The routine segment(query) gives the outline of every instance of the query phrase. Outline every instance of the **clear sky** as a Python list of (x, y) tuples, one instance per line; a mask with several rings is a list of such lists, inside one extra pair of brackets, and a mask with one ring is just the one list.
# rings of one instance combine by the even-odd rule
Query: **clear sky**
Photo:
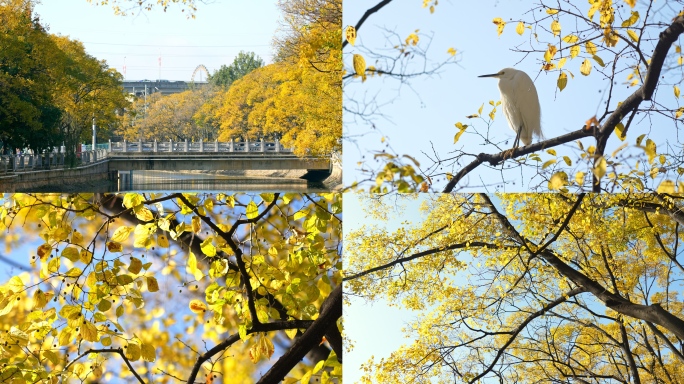
[[(377, 166), (369, 152), (384, 150), (415, 156), (424, 168), (433, 163), (435, 151), (443, 159), (453, 156), (455, 148), (474, 154), (500, 152), (491, 145), (485, 145), (484, 138), (474, 133), (478, 132), (506, 150), (513, 145), (514, 132), (509, 128), (500, 107), (489, 133), (483, 120), (465, 118), (477, 112), (484, 103), (483, 116), (491, 111), (490, 100), (498, 101), (500, 97), (497, 79), (476, 77), (511, 67), (527, 72), (534, 81), (540, 98), (542, 127), (545, 137), (552, 138), (580, 129), (590, 117), (603, 114), (606, 93), (610, 84), (598, 72), (596, 62), (590, 77), (581, 75), (579, 69), (582, 59), (569, 60), (564, 68), (574, 73), (561, 93), (556, 86), (559, 72), (540, 73), (542, 54), (513, 52), (512, 48), (528, 49), (533, 38), (528, 28), (521, 37), (515, 31), (516, 21), (549, 16), (542, 12), (528, 13), (534, 3), (517, 0), (489, 0), (464, 2), (452, 0), (440, 1), (433, 14), (421, 7), (422, 1), (394, 1), (369, 17), (358, 31), (356, 46), (348, 45), (344, 51), (345, 69), (352, 74), (352, 54), (357, 53), (367, 56), (367, 65), (378, 65), (369, 59), (367, 49), (393, 56), (392, 47), (419, 28), (422, 42), (428, 42), (428, 36), (434, 36), (428, 52), (428, 67), (449, 57), (447, 51), (451, 46), (458, 51), (458, 63), (444, 67), (437, 76), (411, 78), (404, 85), (387, 76), (369, 78), (362, 84), (360, 77), (345, 82), (345, 133), (344, 180), (346, 185), (362, 179), (357, 163), (364, 156), (368, 164)], [(488, 186), (489, 191), (528, 191), (535, 186), (546, 182), (535, 176), (536, 169), (504, 173), (508, 184), (501, 188), (501, 165), (492, 171), (482, 166), (460, 185)], [(670, 120), (661, 127), (653, 121), (636, 119), (627, 137), (632, 147), (637, 136), (645, 132), (661, 144), (667, 134), (672, 140), (675, 128)], [(356, 25), (365, 11), (377, 2), (345, 1), (343, 25)], [(371, 123), (347, 111), (360, 103), (374, 99), (380, 105), (379, 114), (370, 117)], [(667, 75), (657, 97), (660, 102), (677, 105), (672, 86), (677, 83)], [(628, 72), (618, 75), (616, 96), (611, 101), (611, 108), (635, 90), (624, 85)], [(568, 155), (576, 166), (579, 156), (575, 142), (555, 148), (559, 156)], [(453, 141), (456, 122), (471, 125), (456, 145)], [(509, 22), (500, 38), (492, 21), (496, 16)], [(607, 148), (608, 155), (622, 143), (612, 139)], [(562, 26), (561, 37), (570, 32), (570, 20)], [(608, 65), (614, 55), (598, 51)], [(433, 184), (439, 192), (446, 182), (443, 178)], [(545, 44), (549, 35), (539, 31), (540, 41)], [(576, 4), (585, 13), (588, 6), (587, 1)], [(596, 143), (592, 139), (584, 139), (585, 148)], [(393, 33), (397, 35), (388, 44), (385, 39)], [(416, 56), (414, 68), (424, 63)], [(550, 155), (541, 152), (542, 161), (550, 159)], [(548, 29), (552, 20), (547, 20), (541, 23)], [(444, 166), (443, 172), (453, 172), (452, 168)], [(641, 126), (637, 134), (634, 124)], [(583, 47), (580, 56), (587, 56)], [(574, 171), (589, 171), (586, 167)], [(626, 46), (622, 41), (617, 48)]]
[[(279, 25), (280, 13), (274, 0), (229, 1), (219, 0), (199, 4), (195, 19), (188, 19), (179, 6), (172, 6), (164, 13), (160, 7), (134, 16), (116, 16), (110, 6), (93, 6), (85, 0), (43, 0), (36, 8), (42, 23), (49, 26), (51, 33), (65, 35), (84, 43), (87, 52), (99, 59), (106, 60), (109, 65), (124, 74), (127, 80), (158, 79), (190, 81), (195, 69), (202, 64), (212, 73), (223, 65), (229, 65), (240, 51), (254, 52), (268, 64), (272, 62), (271, 42)], [(206, 80), (206, 75), (197, 73), (195, 81)], [(161, 70), (158, 62), (161, 55)]]
[[(350, 297), (351, 305), (345, 305), (343, 309), (345, 333), (347, 338), (353, 342), (354, 348), (349, 354), (345, 348), (343, 371), (344, 380), (348, 383), (354, 383), (363, 375), (359, 367), (373, 355), (377, 361), (383, 357), (387, 357), (393, 351), (397, 349), (403, 344), (409, 344), (409, 340), (405, 339), (401, 331), (402, 327), (412, 320), (416, 316), (412, 312), (392, 307), (384, 300), (368, 303), (362, 299)], [(352, 231), (356, 230), (363, 225), (377, 225), (386, 227), (388, 231), (396, 230), (399, 222), (405, 220), (413, 222), (419, 222), (420, 216), (418, 209), (423, 200), (419, 199), (404, 203), (403, 215), (401, 219), (389, 223), (384, 223), (367, 218), (364, 207), (355, 193), (345, 193), (343, 199), (345, 214), (345, 221), (343, 227), (345, 237)]]

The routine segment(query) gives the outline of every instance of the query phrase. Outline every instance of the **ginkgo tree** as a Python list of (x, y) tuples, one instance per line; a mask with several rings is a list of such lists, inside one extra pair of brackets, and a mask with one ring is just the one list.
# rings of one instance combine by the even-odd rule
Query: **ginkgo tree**
[[(488, 134), (495, 118), (503, 119), (499, 102), (492, 100), (478, 109), (462, 113), (466, 120), (455, 121), (454, 152), (430, 154), (428, 164), (416, 162), (417, 153), (397, 154), (389, 150), (375, 155), (382, 163), (376, 166), (369, 160), (362, 161), (361, 167), (372, 192), (396, 190), (404, 191), (440, 189), (447, 192), (466, 187), (477, 187), (471, 183), (490, 169), (500, 174), (500, 184), (506, 184), (510, 173), (530, 172), (538, 180), (532, 188), (537, 190), (616, 191), (658, 191), (671, 193), (684, 187), (679, 184), (684, 168), (681, 156), (681, 142), (676, 134), (681, 126), (684, 110), (680, 104), (683, 58), (680, 41), (684, 28), (684, 13), (681, 1), (669, 2), (665, 7), (654, 1), (614, 0), (592, 0), (581, 3), (545, 1), (521, 7), (517, 13), (501, 15), (492, 9), (492, 34), (513, 34), (518, 38), (511, 50), (518, 53), (521, 61), (526, 58), (535, 60), (539, 73), (556, 78), (555, 89), (543, 89), (540, 94), (560, 93), (580, 77), (586, 77), (604, 90), (602, 103), (591, 112), (576, 114), (577, 120), (566, 133), (513, 151), (514, 160), (506, 161), (506, 148), (490, 142)], [(368, 77), (391, 69), (399, 71), (398, 77), (408, 79), (413, 77), (400, 71), (409, 66), (366, 66), (364, 56), (380, 55), (382, 50), (373, 46), (354, 54), (352, 82), (363, 82)], [(393, 14), (383, 12), (391, 0), (378, 2), (367, 10), (348, 35), (347, 42), (362, 37), (370, 18), (387, 20)], [(458, 146), (464, 134), (479, 136), (494, 153), (475, 153), (467, 146)], [(403, 43), (395, 46), (398, 53), (405, 49), (408, 57), (422, 60), (419, 50), (411, 48), (420, 36), (409, 35)], [(437, 1), (423, 1), (422, 6), (435, 13), (441, 11)], [(548, 115), (544, 124), (561, 125)], [(362, 100), (352, 99), (356, 103), (368, 107)]]
[(403, 330), (412, 341), (379, 361), (372, 359), (363, 365), (364, 383), (490, 382), (543, 383), (677, 383), (683, 378), (684, 300), (680, 286), (684, 270), (681, 251), (684, 201), (680, 195), (654, 194), (558, 194), (472, 194), (406, 195), (400, 198), (423, 200), (418, 222), (402, 222), (397, 229), (387, 229), (388, 224), (409, 216), (395, 196), (379, 198), (368, 195), (362, 205), (380, 224), (349, 228), (345, 240), (345, 293), (372, 301), (383, 298), (392, 305), (418, 314)]
[(0, 199), (0, 238), (14, 263), (31, 264), (24, 273), (15, 273), (0, 285), (0, 382), (9, 383), (111, 381), (114, 377), (140, 383), (185, 381), (209, 383), (331, 382), (341, 381), (341, 194), (247, 194), (129, 193), (118, 195), (70, 194), (9, 194)]

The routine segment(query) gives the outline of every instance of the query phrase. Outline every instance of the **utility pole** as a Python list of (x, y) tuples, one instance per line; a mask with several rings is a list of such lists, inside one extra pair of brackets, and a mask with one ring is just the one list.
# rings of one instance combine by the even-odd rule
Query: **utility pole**
[(96, 149), (96, 122), (94, 113), (93, 112), (92, 125), (92, 150), (95, 151)]

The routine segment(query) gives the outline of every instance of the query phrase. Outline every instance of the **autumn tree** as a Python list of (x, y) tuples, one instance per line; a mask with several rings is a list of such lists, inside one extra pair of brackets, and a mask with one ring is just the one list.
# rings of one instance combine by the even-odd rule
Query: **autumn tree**
[[(684, 16), (681, 12), (681, 1), (662, 7), (653, 1), (638, 2), (630, 0), (593, 0), (580, 4), (546, 1), (522, 8), (515, 14), (500, 15), (493, 9), (491, 34), (519, 34), (519, 42), (510, 49), (519, 54), (520, 60), (535, 59), (540, 73), (556, 77), (556, 89), (542, 89), (541, 93), (561, 92), (582, 77), (586, 77), (605, 90), (602, 104), (590, 113), (578, 115), (571, 131), (513, 151), (514, 160), (504, 160), (506, 145), (489, 141), (489, 130), (495, 118), (503, 119), (497, 100), (483, 100), (481, 108), (463, 112), (464, 120), (454, 122), (454, 151), (426, 155), (415, 153), (378, 152), (381, 162), (377, 165), (367, 158), (362, 165), (363, 181), (377, 184), (368, 188), (374, 191), (405, 190), (440, 190), (447, 192), (466, 187), (473, 188), (490, 185), (493, 174), (502, 185), (526, 172), (537, 180), (531, 188), (537, 190), (617, 191), (646, 190), (673, 192), (683, 170), (680, 153), (681, 141), (676, 136), (684, 111), (679, 104), (682, 60), (680, 36), (684, 30)], [(358, 68), (353, 70), (350, 59), (349, 82), (359, 82), (388, 68), (385, 64), (366, 66), (365, 62), (382, 52), (379, 47), (364, 47), (365, 51), (356, 50)], [(392, 13), (382, 13), (391, 0), (379, 1), (363, 14), (350, 36), (362, 36), (367, 29), (368, 20), (390, 20)], [(421, 37), (416, 34), (394, 48), (405, 51), (410, 58)], [(468, 136), (477, 137), (490, 151), (476, 154), (463, 140)], [(443, 7), (436, 2), (424, 1), (423, 6), (436, 14)], [(361, 100), (352, 98), (349, 104), (363, 106), (368, 106)], [(399, 77), (409, 78), (402, 67), (390, 66), (399, 69)], [(546, 125), (559, 125), (553, 118), (546, 116)]]
[(52, 35), (51, 38), (60, 50), (57, 62), (52, 70), (55, 82), (53, 86), (57, 104), (62, 112), (62, 118), (60, 122), (60, 128), (69, 156), (72, 160), (72, 165), (75, 158), (74, 149), (79, 143), (91, 141), (93, 118), (99, 129), (99, 137), (107, 137), (120, 125), (120, 118), (117, 112), (122, 112), (129, 105), (121, 89), (122, 75), (102, 61), (86, 53), (81, 42), (72, 40), (66, 37)]
[(58, 51), (39, 21), (33, 14), (33, 3), (25, 0), (13, 0), (0, 3), (0, 144), (4, 152), (10, 152), (17, 148), (30, 148), (38, 152), (61, 144), (61, 137), (58, 130), (58, 125), (62, 113), (56, 104), (51, 93), (51, 79), (49, 72), (51, 62), (50, 57)]
[(243, 77), (252, 71), (261, 67), (264, 65), (264, 61), (253, 52), (246, 53), (241, 50), (229, 66), (223, 65), (212, 75), (209, 76), (208, 82), (215, 86), (228, 87), (235, 81)]
[(351, 228), (346, 240), (345, 291), (372, 301), (382, 297), (395, 306), (416, 311), (418, 317), (404, 329), (413, 342), (379, 361), (372, 360), (363, 365), (364, 381), (368, 383), (482, 382), (553, 383), (677, 383), (683, 375), (681, 342), (684, 337), (684, 298), (679, 287), (684, 269), (681, 258), (682, 196), (659, 194), (528, 194), (474, 195), (444, 194), (403, 197), (424, 200), (416, 223), (403, 222), (397, 229), (386, 230), (387, 223), (407, 219), (410, 215), (396, 199), (368, 197), (364, 203), (365, 212), (372, 212), (379, 224)]
[(110, 381), (114, 378), (141, 383), (155, 382), (262, 383), (341, 380), (341, 224), (341, 196), (337, 194), (311, 195), (285, 194), (147, 194), (131, 193), (123, 195), (61, 194), (20, 194), (4, 196), (0, 210), (1, 237), (14, 263), (26, 264), (27, 273), (16, 273), (0, 286), (0, 378), (3, 383)]
[(5, 85), (2, 89), (3, 96), (0, 100), (2, 117), (2, 141), (10, 148), (30, 148), (37, 152), (59, 145), (66, 144), (71, 165), (75, 163), (75, 146), (83, 140), (89, 139), (93, 117), (101, 128), (100, 133), (104, 137), (118, 122), (117, 110), (122, 110), (127, 104), (121, 89), (121, 75), (106, 64), (87, 54), (82, 44), (66, 37), (49, 34), (34, 14), (32, 1), (14, 0), (0, 5), (3, 21), (0, 37), (3, 50), (0, 77)]
[(283, 14), (284, 27), (274, 41), (277, 51), (276, 62), (253, 71), (233, 83), (229, 89), (220, 93), (205, 108), (214, 112), (205, 114), (209, 120), (219, 127), (219, 140), (228, 140), (233, 137), (253, 139), (268, 138), (278, 138), (285, 147), (293, 148), (298, 156), (329, 156), (331, 152), (341, 150), (341, 25), (342, 5), (340, 0), (292, 0), (278, 2)]
[(118, 132), (127, 140), (132, 141), (142, 140), (175, 141), (190, 140), (188, 141), (213, 140), (217, 138), (217, 130), (202, 117), (200, 111), (215, 92), (212, 87), (203, 87), (169, 95), (164, 95), (160, 92), (154, 93), (146, 97), (136, 97), (131, 107), (126, 112), (121, 128)]

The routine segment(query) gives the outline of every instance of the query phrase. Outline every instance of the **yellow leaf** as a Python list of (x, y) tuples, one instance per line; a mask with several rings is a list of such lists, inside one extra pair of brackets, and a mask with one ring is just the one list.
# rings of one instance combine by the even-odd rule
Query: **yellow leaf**
[(516, 31), (519, 35), (523, 35), (525, 27), (524, 22), (520, 21), (517, 25), (516, 27)]
[(680, 90), (678, 86), (676, 85), (674, 85), (674, 94), (676, 98), (679, 98), (680, 96)]
[(553, 149), (548, 149), (546, 152), (551, 155), (554, 156), (558, 155), (557, 154), (555, 150)]
[(565, 65), (567, 58), (568, 57), (564, 57), (560, 59), (559, 60), (557, 64), (558, 69), (560, 69)]
[(557, 51), (557, 47), (553, 45), (549, 44), (549, 45), (544, 55), (544, 58), (546, 62), (551, 62)]
[(636, 11), (632, 11), (629, 18), (623, 21), (621, 25), (624, 28), (629, 27), (635, 24), (638, 20), (640, 16), (638, 12)]
[(548, 184), (548, 188), (551, 190), (558, 190), (564, 187), (569, 184), (567, 175), (565, 172), (561, 171), (554, 174), (551, 177)]
[(563, 72), (561, 72), (557, 80), (557, 85), (560, 91), (561, 91), (566, 87), (568, 79), (567, 80), (567, 75)]
[(366, 64), (365, 60), (363, 56), (359, 54), (354, 54), (353, 57), (353, 65), (356, 75), (362, 77), (362, 81), (366, 81)]
[(133, 273), (134, 274), (138, 274), (142, 269), (143, 264), (141, 260), (135, 257), (131, 257), (131, 261), (129, 266), (128, 268), (129, 272)]
[(134, 232), (134, 247), (139, 248), (150, 248), (152, 245), (151, 237), (153, 236), (156, 231), (156, 226), (153, 222), (149, 224), (142, 225), (140, 224), (136, 225)]
[(580, 47), (577, 45), (570, 47), (570, 56), (571, 58), (575, 58), (580, 52)]
[(110, 240), (116, 242), (121, 243), (125, 241), (133, 230), (133, 228), (125, 226), (124, 226), (117, 228), (117, 229), (113, 234)]
[(75, 262), (79, 260), (79, 252), (77, 248), (73, 247), (66, 247), (62, 252), (62, 257), (64, 257), (68, 259), (73, 262)]
[(195, 299), (194, 299), (190, 301), (189, 306), (190, 310), (194, 312), (195, 313), (200, 314), (206, 312), (207, 308), (205, 303), (199, 300)]
[(595, 55), (597, 52), (597, 48), (595, 44), (592, 42), (590, 41), (585, 43), (585, 48), (587, 53), (591, 55)]
[(591, 62), (587, 59), (585, 59), (582, 64), (580, 68), (580, 72), (584, 75), (587, 76), (590, 74), (592, 67)]
[(561, 30), (561, 26), (558, 20), (553, 20), (551, 24), (551, 30), (554, 36), (558, 36), (560, 34)]
[(38, 256), (42, 259), (45, 257), (50, 255), (52, 250), (52, 246), (48, 244), (42, 244), (42, 245), (38, 247), (37, 252)]
[(501, 18), (498, 17), (493, 19), (493, 23), (497, 26), (497, 31), (499, 37), (503, 32), (506, 22)]
[(194, 233), (199, 233), (201, 228), (200, 220), (199, 216), (193, 216), (191, 220), (191, 226)]
[(201, 249), (204, 254), (209, 257), (212, 257), (216, 255), (216, 249), (212, 242), (212, 238), (210, 237), (206, 239), (201, 243)]
[(551, 159), (543, 163), (542, 168), (543, 169), (544, 169), (556, 163), (556, 159)]
[(352, 26), (350, 25), (346, 27), (345, 32), (345, 37), (348, 42), (353, 46), (354, 46), (356, 38), (356, 29)]
[(624, 0), (626, 4), (627, 3), (631, 8), (634, 8), (636, 4), (636, 1), (638, 0)]
[(572, 164), (572, 163), (571, 159), (567, 156), (563, 156), (563, 159), (566, 164), (566, 165), (571, 166)]
[(627, 32), (628, 35), (632, 41), (637, 42), (639, 41), (639, 38), (637, 34), (634, 30), (630, 29)]
[(621, 122), (617, 124), (615, 128), (615, 133), (617, 137), (618, 137), (620, 141), (624, 141), (626, 138), (625, 128), (623, 124)]
[(674, 194), (675, 192), (675, 184), (673, 181), (669, 180), (664, 180), (657, 188), (657, 192), (659, 193), (663, 193)]
[(159, 247), (163, 248), (167, 248), (169, 247), (169, 243), (168, 238), (165, 234), (159, 234), (157, 237), (157, 243)]
[(259, 212), (258, 213), (258, 208), (255, 202), (254, 201), (250, 201), (246, 208), (246, 215), (248, 219), (252, 219), (257, 217)]
[(598, 180), (602, 180), (600, 179), (606, 174), (607, 168), (607, 163), (604, 157), (602, 156), (597, 160), (595, 168), (592, 169), (592, 171)]
[(408, 35), (408, 36), (405, 40), (405, 44), (408, 45), (416, 46), (419, 41), (419, 37), (416, 33), (412, 33)]
[(143, 360), (150, 362), (154, 362), (156, 359), (156, 352), (155, 348), (152, 344), (148, 343), (142, 343), (141, 346), (141, 353)]
[(606, 66), (605, 65), (603, 61), (599, 56), (595, 55), (594, 54), (593, 59), (602, 67)]
[(125, 351), (125, 355), (129, 360), (133, 361), (137, 361), (140, 357), (140, 346), (136, 344), (130, 343), (129, 343), (124, 351)]
[(159, 290), (159, 286), (157, 281), (155, 277), (151, 276), (146, 276), (148, 291), (151, 292), (156, 292)]
[(546, 11), (547, 14), (552, 15), (556, 14), (560, 11), (557, 9), (553, 9), (547, 8)]
[(563, 37), (563, 41), (564, 41), (567, 43), (572, 44), (576, 43), (579, 39), (579, 37), (575, 35), (571, 34), (570, 34)]
[(456, 49), (455, 49), (452, 47), (448, 49), (447, 52), (448, 53), (452, 56), (455, 56), (456, 52), (457, 53)]
[(580, 171), (581, 172), (577, 172), (575, 176), (575, 182), (579, 185), (583, 185), (584, 183), (584, 181), (585, 173)]
[(141, 207), (136, 213), (136, 217), (141, 221), (146, 222), (152, 221), (154, 218), (152, 213), (149, 209), (145, 207)]
[(79, 328), (80, 334), (84, 340), (88, 341), (95, 342), (99, 340), (97, 327), (89, 321), (84, 320), (84, 322)]
[(123, 250), (122, 244), (116, 242), (110, 241), (106, 243), (106, 245), (109, 252), (122, 252)]
[(650, 138), (646, 140), (646, 144), (644, 148), (644, 150), (648, 157), (649, 164), (652, 164), (657, 154), (656, 151), (656, 145), (654, 141), (653, 142)]

